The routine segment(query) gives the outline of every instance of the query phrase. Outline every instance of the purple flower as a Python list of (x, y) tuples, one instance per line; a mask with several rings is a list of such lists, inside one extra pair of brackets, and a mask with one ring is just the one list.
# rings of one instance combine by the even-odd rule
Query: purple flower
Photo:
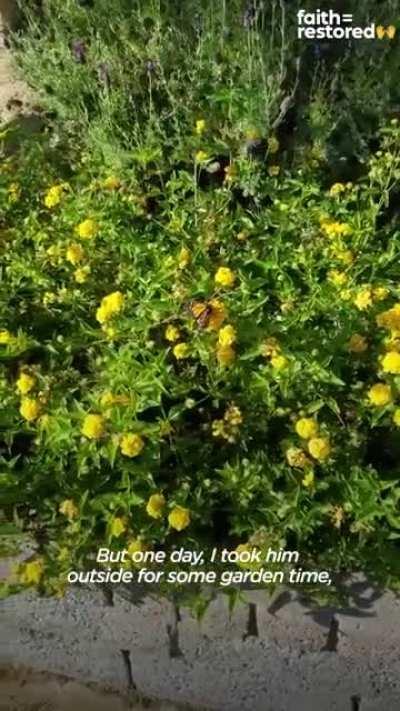
[(83, 40), (74, 40), (71, 46), (72, 55), (77, 63), (83, 64), (86, 62), (86, 58), (87, 48)]

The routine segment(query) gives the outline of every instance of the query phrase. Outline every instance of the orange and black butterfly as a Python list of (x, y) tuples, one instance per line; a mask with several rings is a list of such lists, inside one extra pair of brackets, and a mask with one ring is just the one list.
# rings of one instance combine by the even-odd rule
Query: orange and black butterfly
[(190, 305), (190, 311), (196, 321), (198, 326), (202, 329), (207, 328), (211, 316), (213, 311), (212, 306), (209, 302), (192, 302)]

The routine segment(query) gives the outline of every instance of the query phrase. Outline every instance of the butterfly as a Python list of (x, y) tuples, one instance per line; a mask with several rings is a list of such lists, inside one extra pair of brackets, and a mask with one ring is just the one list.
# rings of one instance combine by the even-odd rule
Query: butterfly
[(198, 325), (201, 329), (207, 328), (211, 316), (213, 312), (212, 305), (207, 302), (193, 302), (190, 306), (190, 310)]

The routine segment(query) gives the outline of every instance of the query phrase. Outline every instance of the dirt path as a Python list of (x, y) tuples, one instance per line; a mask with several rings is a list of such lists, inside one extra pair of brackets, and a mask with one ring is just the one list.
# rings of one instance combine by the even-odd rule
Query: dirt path
[(31, 91), (24, 81), (19, 76), (10, 52), (6, 46), (6, 37), (8, 28), (12, 25), (15, 12), (15, 3), (11, 0), (0, 0), (0, 124), (11, 121), (21, 114), (28, 115), (32, 113), (32, 106), (35, 101), (34, 97)]
[(80, 711), (175, 711), (176, 707), (168, 704), (153, 704), (148, 702), (144, 705), (132, 699), (107, 691), (85, 686), (74, 681), (46, 674), (23, 672), (0, 672), (0, 711), (69, 711), (73, 709)]

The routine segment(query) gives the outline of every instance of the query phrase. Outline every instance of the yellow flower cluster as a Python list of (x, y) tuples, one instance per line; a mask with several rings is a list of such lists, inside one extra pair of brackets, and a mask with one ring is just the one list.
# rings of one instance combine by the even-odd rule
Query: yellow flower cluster
[(133, 458), (139, 455), (142, 451), (144, 447), (144, 441), (142, 437), (138, 434), (134, 433), (125, 433), (121, 439), (120, 446), (122, 454), (130, 458)]
[[(180, 531), (188, 527), (190, 523), (190, 513), (188, 509), (180, 506), (175, 506), (170, 512), (168, 516), (168, 520), (170, 527), (178, 531)], [(146, 506), (146, 511), (149, 516), (155, 519), (159, 519), (162, 518), (164, 509), (166, 505), (165, 497), (161, 494), (157, 493), (150, 496)]]
[(100, 439), (105, 433), (105, 421), (102, 415), (95, 414), (89, 414), (84, 417), (81, 432), (86, 438), (91, 439)]
[(227, 288), (233, 287), (236, 279), (235, 273), (228, 267), (220, 267), (217, 271), (214, 278), (215, 283), (217, 286), (221, 286)]
[(88, 218), (81, 222), (76, 228), (77, 233), (81, 239), (92, 239), (98, 234), (99, 228), (96, 222), (92, 219)]
[(224, 414), (223, 419), (214, 420), (212, 423), (212, 433), (214, 437), (220, 437), (227, 440), (228, 442), (232, 443), (236, 441), (239, 431), (239, 426), (243, 421), (242, 413), (238, 407), (233, 404), (229, 406)]
[(353, 186), (352, 182), (347, 182), (346, 184), (339, 182), (337, 182), (332, 185), (329, 191), (329, 195), (332, 197), (338, 197), (348, 190), (350, 190)]
[(62, 514), (70, 521), (78, 517), (79, 511), (73, 500), (67, 499), (62, 502), (59, 507), (59, 512)]
[(206, 123), (204, 119), (199, 119), (196, 121), (195, 130), (197, 134), (198, 135), (202, 135), (206, 128)]
[(91, 269), (89, 265), (86, 265), (86, 266), (76, 269), (74, 273), (74, 277), (75, 281), (79, 284), (83, 284), (87, 279), (91, 272)]
[(173, 342), (177, 341), (180, 337), (180, 333), (179, 329), (175, 326), (171, 324), (169, 324), (166, 329), (165, 332), (165, 336), (166, 340), (172, 343)]
[(37, 558), (27, 562), (22, 565), (19, 570), (19, 579), (22, 584), (29, 585), (38, 585), (43, 575), (44, 569), (44, 564), (42, 558)]
[(117, 538), (121, 536), (125, 532), (127, 528), (127, 523), (125, 519), (121, 517), (114, 517), (110, 522), (110, 536)]
[(64, 190), (64, 185), (54, 185), (47, 191), (44, 197), (44, 205), (49, 209), (56, 207), (60, 203), (63, 196)]
[(359, 310), (364, 310), (372, 306), (376, 302), (384, 300), (388, 295), (389, 291), (386, 287), (380, 286), (376, 287), (372, 287), (368, 285), (364, 285), (358, 292), (354, 300), (355, 304)]
[(183, 342), (176, 344), (173, 349), (173, 353), (176, 359), (179, 360), (183, 360), (189, 357), (190, 355), (190, 348), (188, 344)]
[(203, 150), (200, 150), (196, 152), (195, 159), (197, 163), (203, 163), (207, 162), (209, 158), (209, 154)]
[(385, 373), (394, 374), (400, 374), (400, 353), (396, 351), (388, 351), (381, 359), (381, 365), (382, 369)]
[(311, 465), (311, 461), (305, 452), (301, 448), (297, 447), (289, 447), (286, 452), (286, 458), (288, 462), (289, 466), (303, 469)]
[(182, 247), (179, 253), (178, 258), (178, 265), (179, 269), (183, 269), (187, 267), (189, 265), (191, 258), (191, 254), (188, 248), (184, 247)]
[(220, 347), (228, 347), (233, 345), (236, 341), (236, 330), (232, 325), (228, 324), (219, 330), (218, 337), (218, 343)]
[(301, 438), (307, 440), (308, 450), (312, 457), (318, 461), (323, 461), (329, 457), (331, 452), (331, 448), (328, 437), (319, 436), (319, 427), (317, 422), (312, 418), (300, 418), (295, 425), (296, 432)]
[(393, 332), (400, 332), (400, 303), (397, 303), (391, 308), (381, 313), (376, 317), (376, 321), (378, 326), (392, 331)]
[(16, 382), (17, 391), (22, 395), (26, 395), (34, 388), (36, 383), (36, 379), (31, 375), (25, 371), (22, 371), (19, 376)]
[(77, 243), (72, 243), (67, 247), (66, 254), (66, 258), (72, 265), (76, 265), (84, 258), (85, 254), (83, 249), (81, 245)]
[(320, 224), (321, 228), (326, 235), (330, 238), (335, 238), (345, 236), (351, 233), (352, 229), (348, 223), (342, 223), (337, 221), (333, 221), (329, 218), (323, 217), (320, 220)]
[(350, 352), (357, 353), (361, 353), (366, 351), (368, 347), (367, 339), (363, 336), (355, 332), (350, 338), (348, 342), (347, 347)]
[(1, 329), (0, 332), (0, 345), (10, 345), (12, 342), (14, 337), (12, 335), (7, 329)]
[(41, 412), (41, 404), (37, 399), (33, 398), (23, 397), (21, 401), (20, 409), (20, 413), (24, 419), (25, 419), (29, 422), (34, 422), (39, 416)]
[(371, 404), (378, 407), (383, 407), (390, 403), (393, 398), (392, 393), (391, 386), (384, 383), (376, 383), (369, 389), (368, 393), (368, 397)]
[(119, 178), (113, 175), (110, 175), (103, 181), (102, 186), (105, 189), (111, 191), (119, 189), (121, 186), (121, 182)]
[(114, 315), (120, 312), (123, 307), (124, 301), (124, 295), (119, 291), (111, 293), (103, 298), (99, 307), (96, 312), (96, 319), (102, 324), (106, 322), (111, 319)]

